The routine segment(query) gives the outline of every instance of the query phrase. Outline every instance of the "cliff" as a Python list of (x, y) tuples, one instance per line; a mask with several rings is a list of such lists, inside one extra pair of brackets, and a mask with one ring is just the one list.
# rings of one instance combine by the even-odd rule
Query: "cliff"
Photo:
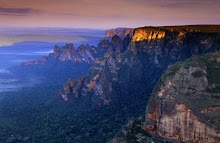
[(213, 54), (208, 54), (204, 56), (194, 57), (181, 63), (176, 64), (168, 69), (162, 76), (155, 88), (149, 100), (147, 105), (145, 117), (133, 118), (128, 123), (110, 142), (113, 143), (146, 142), (166, 142), (166, 140), (171, 142), (188, 142), (211, 143), (216, 143), (220, 141), (220, 126), (219, 122), (220, 116), (220, 93), (220, 53), (215, 53)]
[[(220, 35), (218, 32), (214, 32), (193, 30), (188, 26), (186, 30), (185, 27), (180, 28), (172, 27), (167, 28), (161, 27), (145, 27), (141, 28), (134, 29), (134, 34), (131, 41), (127, 47), (123, 47), (122, 41), (119, 37), (112, 40), (111, 44), (108, 44), (115, 50), (110, 50), (105, 54), (104, 58), (96, 59), (94, 63), (89, 70), (84, 82), (81, 93), (83, 96), (90, 95), (97, 95), (90, 98), (94, 104), (107, 104), (114, 100), (117, 102), (124, 99), (126, 96), (126, 100), (131, 100), (136, 96), (145, 101), (147, 101), (148, 97), (164, 70), (166, 70), (168, 66), (196, 55), (200, 55), (205, 53), (218, 51), (220, 49), (219, 42)], [(113, 43), (117, 40), (116, 44)], [(125, 48), (125, 51), (121, 50)]]
[(111, 29), (106, 31), (106, 33), (105, 37), (112, 37), (116, 35), (120, 37), (121, 38), (123, 38), (127, 36), (128, 34), (130, 38), (131, 36), (132, 38), (133, 33), (133, 29), (131, 28), (117, 28), (115, 29)]
[(213, 54), (209, 54), (205, 56), (199, 57), (195, 57), (182, 63), (177, 64), (169, 68), (162, 77), (155, 89), (151, 97), (148, 102), (146, 113), (145, 125), (144, 126), (146, 131), (157, 134), (165, 138), (180, 141), (187, 142), (216, 143), (220, 141), (220, 126), (219, 122), (220, 116), (220, 70), (220, 53), (215, 53)]

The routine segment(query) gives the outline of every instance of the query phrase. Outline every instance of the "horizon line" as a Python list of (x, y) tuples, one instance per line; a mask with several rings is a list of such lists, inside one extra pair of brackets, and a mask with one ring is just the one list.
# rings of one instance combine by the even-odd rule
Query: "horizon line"
[(0, 29), (6, 29), (4, 28), (8, 29), (12, 28), (13, 29), (36, 29), (40, 28), (45, 29), (43, 28), (48, 29), (57, 29), (55, 28), (60, 29), (76, 29), (91, 30), (109, 30), (121, 28), (129, 28), (133, 29), (145, 27), (168, 27), (183, 26), (220, 26), (220, 24), (178, 24), (174, 25), (152, 25), (138, 26), (134, 28), (135, 27), (121, 27), (123, 26), (108, 28), (98, 28), (82, 27), (60, 27), (54, 26), (48, 27), (50, 26), (46, 27), (44, 26), (40, 27), (42, 26), (25, 27), (9, 26), (0, 26)]

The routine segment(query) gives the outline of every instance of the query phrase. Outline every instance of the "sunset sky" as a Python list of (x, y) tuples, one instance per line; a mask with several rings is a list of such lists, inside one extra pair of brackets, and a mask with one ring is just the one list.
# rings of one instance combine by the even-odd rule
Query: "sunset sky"
[(84, 28), (105, 29), (119, 27), (136, 27), (143, 26), (174, 25), (197, 24), (220, 24), (220, 0), (150, 0), (0, 0), (0, 27), (61, 27)]

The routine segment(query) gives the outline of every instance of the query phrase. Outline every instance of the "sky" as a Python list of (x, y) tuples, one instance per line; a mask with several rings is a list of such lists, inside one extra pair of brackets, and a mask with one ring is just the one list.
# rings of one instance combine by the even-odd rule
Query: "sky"
[(205, 24), (220, 24), (220, 0), (0, 0), (0, 28), (3, 27), (55, 27), (78, 28), (106, 29), (120, 27), (130, 27), (153, 26), (176, 25)]

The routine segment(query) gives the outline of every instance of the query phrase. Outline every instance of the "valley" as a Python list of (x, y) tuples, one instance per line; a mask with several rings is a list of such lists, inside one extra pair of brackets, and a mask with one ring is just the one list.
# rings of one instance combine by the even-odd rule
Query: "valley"
[[(148, 27), (134, 28), (131, 36), (130, 30), (121, 28), (110, 32), (106, 31), (106, 36), (95, 45), (85, 44), (60, 44), (50, 48), (50, 52), (32, 59), (27, 60), (12, 68), (16, 77), (37, 77), (41, 81), (30, 87), (24, 87), (16, 91), (4, 92), (0, 93), (3, 98), (0, 102), (0, 142), (7, 142), (15, 143), (24, 142), (35, 142), (39, 143), (50, 142), (56, 143), (65, 142), (101, 143), (106, 142), (152, 142), (191, 141), (193, 134), (188, 129), (185, 136), (183, 136), (185, 129), (182, 124), (186, 119), (182, 117), (187, 109), (187, 117), (189, 112), (200, 111), (200, 104), (193, 108), (189, 102), (196, 102), (186, 95), (202, 94), (204, 96), (198, 97), (202, 104), (206, 98), (206, 94), (214, 98), (209, 98), (210, 104), (208, 107), (218, 107), (219, 64), (218, 59), (220, 47), (220, 26), (206, 25), (194, 25), (194, 26)], [(205, 115), (201, 113), (202, 121), (196, 120), (199, 115), (195, 114), (190, 114), (191, 118), (187, 120), (195, 120), (195, 128), (197, 128), (197, 124), (204, 125), (208, 130), (213, 131), (209, 126), (211, 124), (215, 125), (215, 131), (219, 131), (218, 121), (219, 117), (218, 108), (213, 112), (214, 108), (207, 108)], [(196, 132), (194, 141), (202, 141), (213, 142), (219, 140), (219, 134), (211, 134), (215, 137), (207, 139), (205, 134), (201, 138), (197, 138), (198, 134)], [(182, 80), (178, 74), (184, 74), (188, 80), (181, 85), (178, 81)], [(193, 78), (187, 74), (189, 68), (191, 72), (202, 71), (202, 75), (196, 72)], [(203, 66), (212, 66), (215, 70), (211, 72)], [(209, 123), (202, 120), (211, 118), (215, 119)], [(171, 114), (170, 107), (175, 113), (170, 118), (166, 117)], [(190, 67), (195, 65), (203, 65), (195, 69)], [(184, 64), (173, 66), (172, 65), (183, 61)], [(199, 56), (212, 52), (204, 58)], [(169, 85), (168, 81), (172, 81), (172, 89)], [(187, 86), (187, 90), (182, 90), (183, 86)], [(180, 122), (178, 126), (173, 126), (176, 122)], [(207, 93), (202, 91), (208, 87)], [(210, 78), (201, 78), (205, 75)], [(179, 68), (184, 65), (185, 69)], [(168, 79), (163, 76), (168, 75)], [(175, 97), (167, 96), (171, 94)], [(186, 123), (187, 126), (192, 123)], [(175, 92), (181, 92), (181, 94)]]

